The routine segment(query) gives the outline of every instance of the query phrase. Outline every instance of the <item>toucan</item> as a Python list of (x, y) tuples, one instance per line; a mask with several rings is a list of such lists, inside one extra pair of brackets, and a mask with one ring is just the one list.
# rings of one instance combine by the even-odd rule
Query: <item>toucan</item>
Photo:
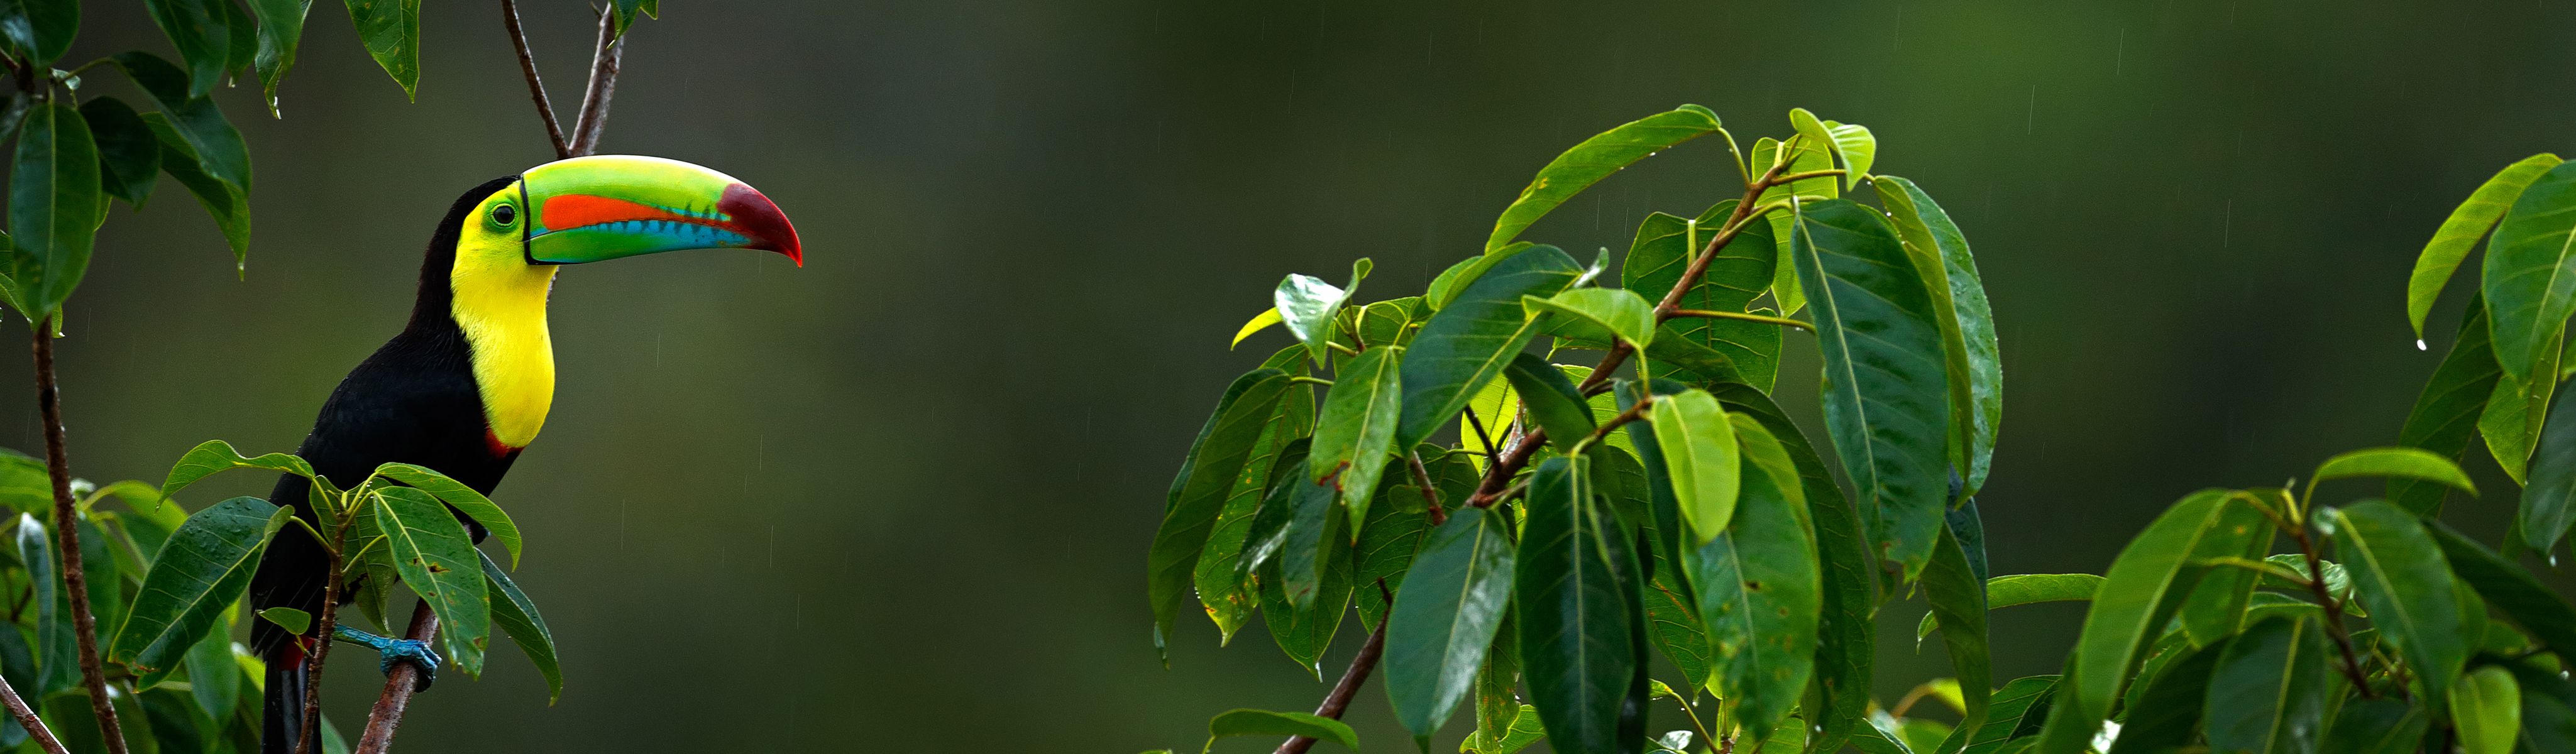
[[(560, 266), (680, 250), (735, 248), (776, 252), (803, 263), (798, 234), (778, 207), (758, 190), (723, 173), (689, 163), (656, 157), (604, 155), (567, 158), (486, 182), (461, 195), (432, 232), (408, 325), (347, 374), (330, 395), (298, 452), (318, 473), (343, 489), (358, 484), (384, 462), (428, 466), (489, 496), (547, 418), (556, 378), (546, 314), (548, 296)], [(333, 638), (294, 633), (272, 621), (253, 620), (252, 647), (265, 661), (263, 753), (292, 753), (307, 731), (303, 704), (316, 642), (336, 638), (377, 648), (388, 671), (399, 661), (418, 664), (426, 680), (439, 662), (424, 642), (376, 636), (344, 627)], [(330, 570), (324, 548), (308, 535), (276, 537), (261, 559), (251, 590), (254, 610), (285, 606), (318, 615)], [(309, 480), (283, 474), (268, 499), (318, 524), (308, 500)], [(478, 541), (483, 530), (467, 522)]]

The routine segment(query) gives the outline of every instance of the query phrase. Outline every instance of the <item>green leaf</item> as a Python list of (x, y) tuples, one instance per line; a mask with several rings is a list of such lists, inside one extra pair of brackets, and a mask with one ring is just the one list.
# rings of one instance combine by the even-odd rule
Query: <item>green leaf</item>
[(1279, 402), (1291, 384), (1288, 374), (1275, 369), (1258, 369), (1232, 382), (1186, 456), (1181, 471), (1170, 487), (1166, 511), (1150, 551), (1148, 566), (1148, 597), (1154, 613), (1156, 646), (1167, 653), (1168, 639), (1181, 603), (1191, 583), (1196, 561), (1255, 444), (1276, 413)]
[[(2203, 565), (2212, 565), (2186, 593), (2177, 618), (2191, 646), (2208, 646), (2235, 634), (2248, 620), (2247, 606), (2265, 574), (2248, 568), (2215, 565), (2211, 562), (2232, 558), (2237, 562), (2257, 561), (2269, 552), (2272, 536), (2270, 530), (2261, 530), (2239, 540), (2235, 551), (2205, 550), (2195, 555)], [(2276, 500), (2275, 511), (2290, 508), (2288, 494), (2275, 488), (2245, 491), (2258, 499), (2269, 497)]]
[[(1725, 200), (1693, 219), (1653, 212), (1640, 225), (1623, 267), (1623, 287), (1650, 297), (1660, 297), (1677, 285), (1689, 262), (1720, 229), (1737, 207), (1737, 200)], [(1780, 326), (1743, 320), (1691, 317), (1668, 320), (1647, 352), (1657, 367), (1664, 367), (1677, 338), (1717, 352), (1753, 386), (1769, 391), (1775, 379), (1783, 332)], [(1701, 283), (1686, 291), (1678, 303), (1683, 309), (1742, 312), (1771, 285), (1777, 269), (1777, 246), (1767, 222), (1748, 223), (1709, 263)]]
[(2512, 674), (2506, 668), (2490, 665), (2461, 676), (2448, 690), (2448, 700), (2461, 751), (2465, 754), (2509, 754), (2514, 750), (2518, 731), (2522, 724), (2520, 692)]
[(293, 511), (259, 498), (244, 496), (225, 500), (189, 516), (158, 553), (123, 624), (116, 629), (105, 659), (130, 666), (146, 687), (173, 672), (185, 655), (246, 591), (261, 554), (272, 536), (286, 525)]
[[(2501, 372), (2492, 352), (2489, 327), (2482, 298), (2474, 293), (2453, 344), (2421, 392), (2398, 436), (2400, 445), (2424, 448), (2455, 461), (2465, 453), (2478, 431), (2478, 419), (2486, 409), (2489, 395), (2494, 392)], [(2399, 477), (2389, 482), (2388, 500), (2420, 516), (2438, 510), (2448, 488), (2440, 484)]]
[(263, 85), (263, 99), (274, 117), (283, 117), (278, 108), (277, 89), (285, 74), (294, 64), (303, 28), (312, 0), (248, 0), (252, 12), (257, 18), (257, 45), (255, 67)]
[(479, 675), (491, 624), (486, 584), (466, 530), (437, 498), (413, 488), (393, 487), (380, 490), (371, 498), (378, 522), (387, 536), (388, 552), (404, 583), (430, 605), (442, 624), (440, 638), (450, 661), (470, 675)]
[[(1329, 363), (1329, 344), (1334, 336), (1334, 323), (1342, 308), (1372, 268), (1370, 260), (1363, 258), (1354, 262), (1349, 288), (1337, 288), (1318, 278), (1297, 274), (1288, 275), (1275, 289), (1273, 311), (1292, 334), (1307, 346), (1311, 359), (1318, 364)], [(1236, 336), (1238, 341), (1259, 323), (1261, 318), (1257, 318)]]
[(2339, 754), (2410, 754), (2420, 749), (2428, 723), (2428, 717), (2424, 708), (2402, 700), (2383, 698), (2353, 700), (2345, 703), (2319, 750)]
[(1990, 307), (1965, 237), (1944, 210), (1909, 179), (1881, 175), (1872, 183), (1918, 270), (1926, 280), (1941, 279), (1945, 286), (1927, 286), (1939, 313), (1950, 392), (1951, 442), (1952, 461), (1966, 480), (1961, 498), (1974, 496), (1986, 479), (1999, 426), (2002, 402), (1999, 346)]
[(122, 101), (111, 97), (97, 97), (81, 105), (80, 112), (91, 129), (100, 154), (102, 191), (140, 209), (154, 187), (160, 170), (161, 148), (158, 138), (140, 115)]
[(2576, 606), (2534, 578), (2528, 571), (2436, 520), (2426, 527), (2454, 573), (2473, 588), (2488, 603), (2500, 610), (2518, 626), (2551, 650), (2562, 653), (2576, 651)]
[(284, 453), (270, 453), (255, 457), (244, 457), (225, 441), (210, 440), (191, 449), (178, 460), (161, 488), (162, 496), (173, 495), (196, 481), (223, 471), (245, 468), (287, 473), (319, 481), (319, 477), (308, 463), (296, 456)]
[(1567, 754), (1612, 754), (1644, 737), (1643, 728), (1621, 710), (1634, 684), (1642, 689), (1638, 667), (1635, 565), (1616, 522), (1593, 504), (1585, 458), (1561, 456), (1542, 461), (1532, 478), (1515, 573), (1514, 599), (1519, 609), (1519, 646), (1531, 694), (1555, 750)]
[[(1986, 605), (1990, 609), (2040, 603), (2090, 600), (2103, 580), (2099, 575), (2080, 574), (2017, 574), (1991, 577), (1985, 584)], [(1927, 613), (1917, 626), (1917, 639), (1928, 636), (1938, 623), (1936, 614)]]
[(1461, 508), (1430, 535), (1399, 592), (1386, 624), (1386, 687), (1399, 721), (1418, 737), (1427, 738), (1444, 725), (1461, 699), (1468, 693), (1509, 603), (1515, 563), (1509, 521), (1485, 508)]
[(615, 7), (614, 34), (621, 37), (630, 30), (636, 17), (640, 14), (658, 20), (658, 0), (616, 0)]
[(1516, 397), (1520, 399), (1530, 421), (1546, 431), (1549, 443), (1559, 451), (1569, 451), (1597, 427), (1591, 408), (1563, 369), (1533, 354), (1522, 353), (1515, 355), (1503, 372)]
[(1390, 345), (1369, 349), (1346, 363), (1336, 374), (1335, 384), (1327, 391), (1308, 460), (1307, 477), (1318, 482), (1329, 482), (1340, 495), (1354, 533), (1365, 520), (1370, 501), (1393, 454), (1402, 383), (1398, 367), (1406, 348)]
[(1740, 448), (1731, 423), (1716, 399), (1704, 391), (1695, 389), (1656, 400), (1649, 410), (1656, 441), (1663, 456), (1678, 508), (1692, 535), (1690, 545), (1705, 545), (1725, 531), (1735, 512), (1741, 487), (1750, 483), (1743, 479)]
[(1481, 730), (1471, 734), (1461, 745), (1460, 751), (1476, 754), (1513, 754), (1544, 738), (1546, 733), (1536, 707), (1526, 704), (1517, 706), (1517, 711), (1508, 722), (1508, 726), (1497, 735)]
[(1815, 543), (1791, 460), (1776, 438), (1749, 417), (1729, 429), (1745, 457), (1762, 459), (1746, 463), (1735, 511), (1722, 531), (1686, 552), (1683, 560), (1714, 650), (1718, 696), (1732, 701), (1748, 733), (1769, 732), (1794, 711), (1814, 671), (1816, 623), (1821, 609)]
[(1703, 687), (1714, 683), (1714, 647), (1695, 606), (1685, 592), (1689, 588), (1672, 572), (1678, 569), (1677, 561), (1662, 561), (1653, 568), (1653, 577), (1641, 591), (1649, 635), (1655, 645), (1680, 671), (1690, 686)]
[(2202, 714), (2211, 750), (2295, 753), (2314, 752), (2323, 732), (2328, 694), (2339, 692), (2326, 665), (2326, 654), (2330, 649), (2321, 631), (2307, 620), (2274, 618), (2253, 625), (2229, 642), (2211, 675), (2207, 700)]
[(2269, 535), (2270, 529), (2259, 511), (2229, 490), (2204, 490), (2185, 496), (2128, 543), (2110, 566), (2088, 609), (2066, 677), (2067, 693), (2054, 705), (2039, 750), (2045, 754), (2072, 754), (2087, 745), (2134, 670), (2206, 568), (2197, 563), (2209, 557), (2242, 553), (2249, 538)]
[(2107, 754), (2157, 754), (2189, 745), (2199, 737), (2205, 700), (2211, 691), (2211, 677), (2228, 645), (2220, 644), (2198, 648), (2182, 647), (2183, 656), (2166, 664), (2152, 676), (2142, 674), (2136, 687), (2145, 689), (2129, 704), (2120, 734)]
[(1336, 515), (1336, 492), (1331, 485), (1296, 477), (1286, 482), (1293, 488), (1287, 500), (1289, 513), (1280, 533), (1281, 545), (1275, 567), (1281, 578), (1280, 585), (1289, 604), (1301, 611), (1309, 608), (1327, 581), (1327, 570), (1346, 565), (1335, 553), (1347, 553), (1351, 545), (1351, 536), (1345, 533), (1344, 517)]
[(559, 701), (563, 685), (563, 680), (555, 642), (535, 604), (494, 560), (476, 550), (486, 585), (493, 622), (506, 632), (544, 677), (549, 689), (549, 705)]
[(2488, 309), (2499, 363), (2507, 376), (2528, 381), (2538, 375), (2554, 375), (2555, 358), (2570, 314), (2576, 314), (2576, 253), (2576, 200), (2576, 168), (2561, 164), (2544, 172), (2522, 192), (2497, 226), (2484, 261), (2482, 289)]
[(0, 36), (4, 36), (14, 48), (32, 55), (31, 65), (48, 66), (68, 51), (80, 26), (79, 0), (12, 0), (5, 14), (0, 14)]
[(2015, 679), (1994, 692), (1986, 719), (1972, 729), (1963, 725), (1943, 740), (1943, 748), (1956, 748), (1969, 754), (1996, 754), (2012, 749), (2013, 742), (2034, 730), (2063, 698), (2061, 676), (2043, 675)]
[(224, 0), (216, 5), (222, 13), (228, 33), (225, 72), (227, 76), (237, 76), (251, 71), (256, 61), (258, 44), (256, 22), (235, 3)]
[[(1266, 424), (1250, 448), (1193, 568), (1193, 585), (1212, 622), (1219, 628), (1221, 643), (1227, 642), (1248, 621), (1255, 607), (1253, 594), (1245, 584), (1255, 569), (1242, 567), (1242, 559), (1256, 515), (1280, 470), (1302, 469), (1314, 418), (1314, 396), (1312, 390), (1292, 388), (1284, 392), (1275, 416)], [(1267, 366), (1286, 363), (1291, 374), (1304, 372), (1303, 347), (1292, 346), (1279, 352)]]
[(1249, 320), (1241, 327), (1229, 343), (1229, 350), (1251, 336), (1271, 326), (1281, 324), (1284, 320), (1278, 308), (1274, 306)]
[[(1773, 209), (1760, 218), (1770, 226), (1778, 247), (1772, 294), (1785, 313), (1795, 313), (1807, 305), (1807, 297), (1796, 269), (1796, 258), (1789, 244), (1794, 220), (1792, 211)], [(1829, 147), (1807, 139), (1796, 139), (1787, 154), (1781, 153), (1782, 142), (1765, 137), (1756, 142), (1751, 159), (1757, 173), (1778, 162), (1787, 162), (1783, 174), (1829, 169), (1834, 165)], [(1757, 200), (1757, 208), (1779, 202), (1813, 199), (1831, 199), (1839, 196), (1839, 182), (1833, 176), (1798, 181), (1766, 189)]]
[(1217, 738), (1252, 735), (1267, 736), (1303, 736), (1336, 743), (1353, 751), (1359, 751), (1358, 739), (1351, 728), (1340, 721), (1300, 712), (1284, 712), (1250, 709), (1234, 709), (1218, 715), (1209, 721), (1210, 747)]
[(428, 493), (468, 516), (487, 530), (492, 538), (500, 542), (511, 557), (511, 567), (516, 568), (521, 555), (521, 533), (509, 516), (499, 507), (478, 491), (439, 472), (420, 466), (402, 463), (388, 463), (377, 468), (376, 474)]
[[(1382, 581), (1390, 592), (1399, 596), (1427, 534), (1432, 527), (1419, 488), (1408, 482), (1383, 486), (1379, 495), (1384, 498), (1374, 505), (1354, 547), (1354, 585), (1373, 588)], [(1353, 601), (1364, 625), (1375, 626), (1387, 617), (1392, 606), (1387, 598), (1367, 599), (1365, 594)], [(1464, 497), (1451, 497), (1441, 493), (1452, 505)], [(1445, 461), (1436, 463), (1435, 468), (1450, 467), (1453, 463)]]
[[(1939, 616), (1941, 631), (1961, 693), (1963, 712), (1959, 730), (1975, 730), (1981, 732), (1991, 710), (1992, 659), (1989, 641), (1986, 592), (1957, 537), (1946, 525), (1923, 573), (1922, 586), (1932, 611), (1925, 617)], [(1958, 751), (1970, 743), (1968, 736), (1955, 736), (1945, 742), (1942, 751)]]
[(419, 74), (420, 0), (347, 0), (346, 4), (359, 35), (370, 56), (399, 84), (409, 98), (415, 98)]
[[(1477, 674), (1475, 730), (1468, 742), (1484, 741), (1490, 750), (1514, 738), (1517, 730), (1523, 728), (1522, 718), (1528, 718), (1527, 729), (1543, 730), (1543, 726), (1536, 720), (1534, 707), (1522, 704), (1517, 692), (1521, 668), (1517, 626), (1514, 615), (1518, 610), (1504, 610), (1493, 646), (1488, 652), (1484, 666)], [(1462, 745), (1462, 751), (1475, 750), (1472, 746)]]
[(1429, 283), (1424, 296), (1425, 304), (1434, 312), (1444, 309), (1469, 285), (1475, 282), (1496, 263), (1538, 246), (1529, 242), (1516, 242), (1500, 249), (1464, 259), (1447, 268)]
[[(2554, 378), (2525, 379), (2507, 375), (2500, 375), (2478, 420), (2478, 429), (2499, 466), (2517, 484), (2526, 484), (2526, 468), (2544, 430), (2544, 421), (2556, 384)], [(2555, 347), (2543, 355), (2550, 362), (2545, 369), (2536, 370), (2544, 374), (2555, 374), (2562, 352)]]
[(1495, 263), (1428, 321), (1414, 339), (1399, 370), (1402, 377), (1401, 415), (1395, 440), (1396, 447), (1414, 447), (1457, 416), (1480, 387), (1492, 379), (1540, 332), (1542, 323), (1529, 321), (1524, 315), (1520, 298), (1528, 295), (1551, 296), (1571, 284), (1583, 269), (1562, 251), (1540, 245)]
[(1489, 255), (1510, 244), (1530, 225), (1585, 188), (1635, 162), (1690, 139), (1718, 131), (1721, 123), (1714, 113), (1698, 105), (1684, 105), (1676, 109), (1627, 123), (1592, 137), (1567, 150), (1544, 167), (1499, 218), (1484, 247)]
[(1814, 677), (1806, 710), (1825, 710), (1815, 742), (1820, 751), (1837, 748), (1869, 707), (1876, 629), (1876, 565), (1862, 539), (1859, 519), (1822, 459), (1797, 426), (1768, 396), (1744, 384), (1715, 385), (1710, 391), (1732, 415), (1743, 415), (1761, 423), (1782, 444), (1797, 468), (1819, 552), (1821, 609)]
[(14, 158), (7, 215), (12, 241), (22, 253), (14, 255), (24, 267), (11, 276), (19, 283), (30, 320), (39, 319), (58, 310), (79, 282), (88, 263), (106, 199), (101, 192), (100, 157), (90, 132), (78, 111), (68, 105), (48, 104), (35, 107), (24, 116)]
[(2473, 245), (2492, 228), (2530, 184), (2562, 161), (2556, 155), (2544, 153), (2528, 157), (2505, 168), (2480, 186), (2452, 212), (2420, 253), (2408, 282), (2406, 307), (2409, 320), (2420, 343), (2426, 318), (2434, 302)]
[(205, 171), (204, 161), (185, 140), (184, 136), (160, 113), (147, 113), (142, 116), (161, 142), (161, 168), (190, 192), (215, 222), (233, 252), (238, 267), (246, 260), (251, 223), (246, 191)]
[(185, 152), (202, 166), (202, 171), (244, 193), (248, 191), (252, 182), (247, 147), (239, 132), (228, 122), (210, 97), (191, 92), (188, 74), (165, 60), (150, 54), (137, 51), (121, 53), (110, 57), (148, 96), (187, 146)]
[(1876, 143), (1870, 131), (1864, 126), (1842, 124), (1831, 121), (1821, 121), (1805, 108), (1793, 108), (1789, 115), (1794, 129), (1811, 142), (1828, 148), (1841, 159), (1847, 171), (1845, 178), (1849, 186), (1856, 188), (1860, 179), (1867, 177), (1868, 169), (1874, 160)]
[(231, 0), (144, 0), (153, 20), (170, 40), (189, 66), (188, 96), (205, 96), (224, 78), (229, 59), (231, 32), (223, 5), (228, 5)]
[[(190, 649), (185, 659), (190, 695), (198, 708), (213, 719), (224, 719), (232, 714), (238, 701), (243, 675), (232, 654), (232, 643), (227, 626), (220, 623), (210, 627), (205, 637)], [(16, 632), (11, 630), (2, 632), (14, 637)]]
[(2463, 633), (2459, 604), (2453, 593), (2453, 575), (2436, 543), (2416, 518), (2384, 501), (2370, 501), (2327, 512), (2323, 519), (2336, 544), (2337, 555), (2355, 585), (2355, 591), (2381, 637), (2397, 645), (2410, 670), (2427, 688), (2447, 689), (2462, 670), (2473, 641)]
[(2547, 417), (2528, 475), (2529, 479), (2520, 499), (2515, 522), (2524, 542), (2535, 550), (2548, 553), (2576, 522), (2576, 410), (2562, 409)]
[[(1656, 591), (1671, 590), (1664, 597), (1676, 607), (1674, 620), (1689, 623), (1688, 641), (1694, 657), (1701, 657), (1700, 666), (1684, 665), (1686, 671), (1705, 670), (1705, 656), (1711, 648), (1704, 639), (1705, 630), (1697, 618), (1698, 609), (1691, 588), (1678, 566), (1682, 558), (1684, 524), (1669, 471), (1670, 465), (1654, 434), (1652, 419), (1628, 423), (1624, 428), (1644, 476), (1648, 515), (1646, 523), (1651, 527), (1650, 567)], [(1634, 407), (1645, 395), (1646, 385), (1623, 380), (1614, 383), (1614, 399), (1623, 410)], [(1648, 594), (1649, 619), (1655, 619), (1659, 601), (1655, 594)], [(1671, 641), (1666, 642), (1667, 654), (1674, 654)], [(1693, 682), (1705, 682), (1702, 676)]]
[(258, 616), (285, 629), (293, 634), (301, 635), (309, 632), (313, 623), (313, 615), (303, 610), (286, 607), (274, 607), (258, 611)]
[(2392, 477), (2422, 479), (2446, 485), (2474, 495), (2476, 491), (2473, 483), (2455, 462), (2436, 453), (2416, 447), (2383, 447), (2347, 452), (2328, 459), (2315, 470), (2313, 480), (2319, 482), (2336, 479), (2360, 477)]
[(1825, 363), (1824, 400), (1829, 435), (1864, 504), (1872, 542), (1883, 558), (1901, 563), (1908, 579), (1919, 573), (1930, 554), (1946, 503), (1945, 443), (1948, 424), (1948, 391), (1941, 336), (1931, 296), (1895, 235), (1871, 210), (1846, 200), (1821, 200), (1800, 206), (1791, 243), (1814, 310), (1813, 317)]
[(79, 678), (73, 659), (75, 638), (70, 632), (70, 622), (62, 593), (58, 554), (54, 549), (47, 527), (32, 515), (22, 513), (18, 520), (14, 541), (20, 561), (25, 564), (32, 589), (28, 599), (37, 608), (35, 653), (42, 669), (38, 682), (32, 686), (39, 697), (71, 687)]
[(1323, 540), (1326, 547), (1321, 584), (1307, 606), (1299, 607), (1291, 603), (1284, 589), (1280, 563), (1274, 559), (1257, 573), (1257, 596), (1266, 627), (1277, 645), (1296, 665), (1322, 681), (1320, 659), (1328, 648), (1349, 608), (1355, 590), (1351, 578), (1350, 559), (1351, 545), (1346, 537), (1328, 537)]
[(1632, 291), (1607, 288), (1579, 288), (1565, 291), (1548, 298), (1525, 296), (1522, 301), (1528, 317), (1534, 319), (1544, 314), (1558, 314), (1599, 327), (1634, 346), (1643, 347), (1654, 339), (1656, 321), (1653, 304)]

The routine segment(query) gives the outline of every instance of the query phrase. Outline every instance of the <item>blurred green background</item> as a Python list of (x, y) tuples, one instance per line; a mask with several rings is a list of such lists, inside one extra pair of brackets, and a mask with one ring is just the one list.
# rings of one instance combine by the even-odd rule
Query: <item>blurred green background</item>
[[(480, 682), (449, 678), (417, 706), (402, 735), (406, 751), (1128, 751), (1197, 745), (1207, 716), (1230, 707), (1311, 708), (1325, 685), (1281, 658), (1256, 626), (1221, 651), (1205, 621), (1186, 620), (1168, 672), (1154, 661), (1140, 567), (1170, 473), (1225, 382), (1284, 341), (1275, 330), (1229, 354), (1224, 341), (1289, 271), (1339, 279), (1353, 256), (1377, 260), (1367, 296), (1402, 296), (1478, 246), (1499, 210), (1554, 153), (1601, 129), (1687, 101), (1711, 106), (1742, 140), (1785, 133), (1793, 105), (1877, 130), (1882, 172), (1913, 177), (1947, 205), (1978, 251), (2006, 348), (2008, 411), (1985, 509), (1995, 573), (2099, 571), (2126, 537), (2184, 491), (2280, 483), (2335, 451), (2392, 441), (2465, 296), (2445, 299), (2431, 354), (2414, 349), (2399, 304), (2412, 257), (2450, 207), (2493, 170), (2529, 153), (2570, 147), (2576, 50), (2561, 39), (2576, 9), (2564, 3), (2154, 3), (1123, 2), (672, 2), (633, 36), (605, 147), (709, 164), (759, 186), (799, 223), (810, 263), (742, 252), (671, 255), (567, 270), (552, 307), (561, 382), (549, 427), (497, 495), (529, 533), (524, 583), (561, 640), (570, 686), (553, 708), (533, 671), (509, 657)], [(430, 227), (459, 191), (550, 157), (491, 2), (430, 4), (419, 102), (412, 103), (362, 54), (339, 2), (317, 2), (277, 121), (245, 86), (218, 95), (254, 151), (254, 236), (247, 276), (238, 278), (212, 224), (168, 181), (139, 218), (117, 208), (70, 318), (61, 356), (75, 470), (90, 479), (159, 478), (182, 450), (212, 437), (255, 451), (292, 449), (338, 377), (402, 325)], [(1701, 142), (1649, 160), (1569, 204), (1529, 236), (1579, 251), (1619, 247), (1646, 211), (1690, 212), (1732, 194), (1722, 145)], [(560, 109), (575, 108), (591, 18), (581, 2), (532, 0), (524, 12)], [(2081, 607), (2037, 606), (1997, 615), (2003, 677), (2054, 671)], [(1938, 649), (1911, 650), (1914, 605), (1893, 605), (1883, 623), (1882, 695), (1947, 672)], [(131, 47), (168, 50), (136, 2), (90, 2), (79, 58)], [(2455, 504), (2454, 520), (2492, 537), (2513, 489), (2479, 460), (2489, 501)], [(356, 664), (333, 674), (331, 710), (352, 731), (378, 682)], [(1407, 748), (1373, 685), (1352, 716), (1373, 751)], [(0, 444), (40, 448), (31, 400), (0, 401)], [(1783, 396), (1812, 414), (1813, 349), (1794, 345)], [(267, 489), (247, 475), (187, 502)], [(1360, 643), (1347, 624), (1327, 679)], [(29, 398), (24, 368), (0, 369)]]

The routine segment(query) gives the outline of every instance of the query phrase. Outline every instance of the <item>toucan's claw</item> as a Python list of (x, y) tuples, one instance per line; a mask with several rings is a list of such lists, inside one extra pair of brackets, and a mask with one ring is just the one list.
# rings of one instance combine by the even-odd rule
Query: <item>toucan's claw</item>
[(418, 669), (415, 679), (414, 692), (426, 691), (434, 682), (437, 668), (443, 660), (430, 646), (429, 642), (422, 640), (390, 638), (351, 628), (344, 624), (336, 624), (333, 631), (335, 638), (374, 649), (380, 654), (380, 670), (390, 676), (398, 663), (410, 663)]

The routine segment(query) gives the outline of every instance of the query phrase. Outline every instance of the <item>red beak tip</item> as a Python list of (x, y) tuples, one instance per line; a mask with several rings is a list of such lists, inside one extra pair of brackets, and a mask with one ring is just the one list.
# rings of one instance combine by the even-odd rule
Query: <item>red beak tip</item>
[(738, 183), (727, 186), (717, 208), (729, 218), (736, 229), (764, 242), (762, 247), (788, 256), (798, 267), (802, 266), (801, 242), (795, 229), (775, 203), (748, 185)]

